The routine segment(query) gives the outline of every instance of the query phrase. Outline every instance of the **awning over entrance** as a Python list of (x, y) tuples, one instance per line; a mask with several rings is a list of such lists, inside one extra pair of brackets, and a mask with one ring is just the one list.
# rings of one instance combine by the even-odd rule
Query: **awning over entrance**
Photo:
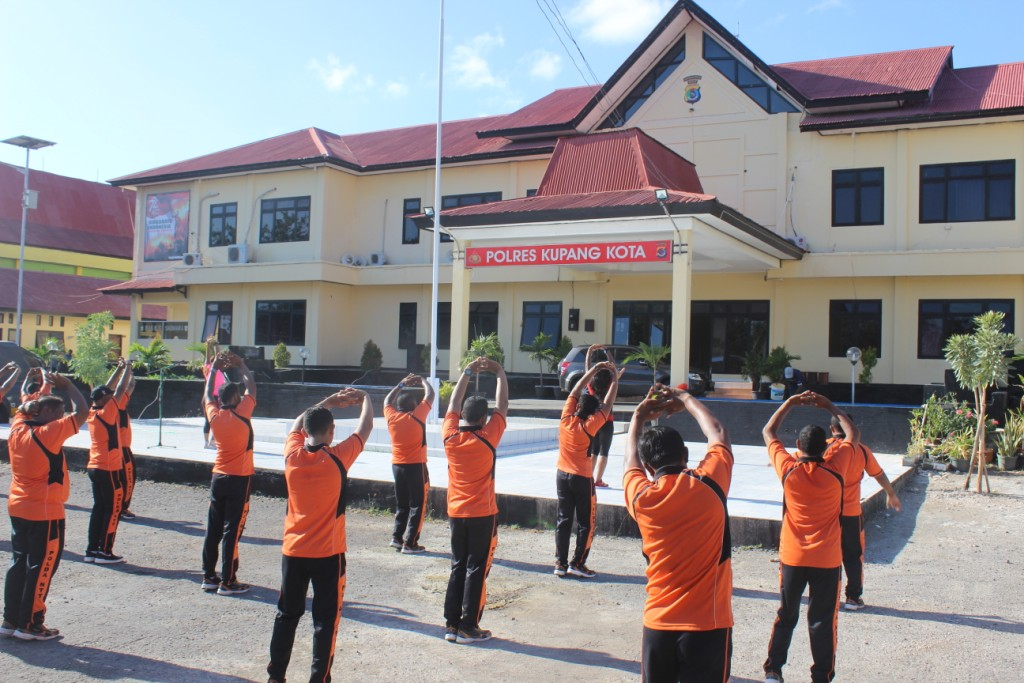
[(153, 292), (175, 292), (178, 288), (175, 284), (173, 276), (166, 274), (149, 276), (141, 275), (127, 281), (98, 289), (105, 294), (116, 295), (124, 295), (141, 294)]

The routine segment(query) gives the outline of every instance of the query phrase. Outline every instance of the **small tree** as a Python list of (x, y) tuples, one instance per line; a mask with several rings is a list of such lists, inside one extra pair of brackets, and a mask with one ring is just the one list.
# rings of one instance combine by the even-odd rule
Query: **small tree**
[[(205, 363), (207, 346), (205, 342), (197, 341), (188, 344), (185, 349), (193, 354), (187, 365), (190, 371), (195, 372), (200, 371)], [(200, 354), (200, 357), (197, 359), (195, 354)]]
[(861, 361), (862, 369), (858, 376), (858, 381), (864, 384), (870, 384), (872, 380), (872, 372), (878, 362), (878, 353), (876, 347), (869, 346), (862, 351)]
[(753, 348), (746, 352), (741, 369), (742, 377), (750, 380), (752, 385), (752, 392), (758, 392), (761, 378), (766, 376), (768, 368), (768, 359), (759, 348)]
[(84, 323), (75, 328), (76, 352), (70, 363), (70, 369), (79, 380), (92, 387), (102, 384), (107, 381), (110, 355), (113, 351), (113, 345), (108, 338), (108, 331), (115, 321), (113, 316), (108, 310), (89, 315)]
[(982, 460), (982, 451), (985, 446), (987, 393), (989, 386), (1005, 386), (1011, 358), (1009, 354), (1022, 342), (1016, 335), (1003, 331), (1004, 313), (996, 311), (989, 311), (974, 318), (975, 333), (954, 335), (947, 340), (944, 350), (946, 360), (950, 365), (960, 387), (973, 391), (977, 417), (974, 429), (973, 451), (964, 490), (968, 490), (972, 473), (977, 466), (977, 492), (982, 493), (982, 482), (984, 478), (986, 492), (990, 492), (986, 465)]
[(563, 335), (558, 345), (548, 349), (548, 354), (547, 358), (550, 372), (557, 374), (560, 362), (567, 356), (574, 346), (571, 339)]
[(286, 344), (281, 340), (275, 347), (273, 353), (273, 360), (275, 368), (279, 369), (286, 368), (291, 364), (291, 354), (288, 349)]
[(485, 357), (495, 361), (504, 366), (505, 358), (503, 348), (496, 333), (492, 333), (485, 336), (479, 336), (472, 341), (461, 360), (461, 366), (465, 367), (471, 362), (479, 357)]
[(652, 370), (652, 385), (657, 383), (658, 365), (664, 361), (669, 355), (671, 351), (670, 347), (661, 345), (651, 346), (641, 341), (639, 347), (639, 351), (633, 353), (622, 360), (623, 364), (633, 361), (641, 361), (647, 364)]
[(137, 343), (133, 343), (129, 348), (129, 354), (136, 354), (136, 358), (132, 364), (133, 369), (150, 374), (157, 374), (171, 365), (173, 361), (170, 349), (159, 335), (152, 338), (148, 346)]
[(383, 355), (381, 350), (372, 339), (365, 343), (364, 348), (360, 362), (360, 366), (364, 373), (367, 373), (379, 370), (383, 364)]
[(539, 332), (530, 344), (521, 347), (521, 350), (528, 352), (530, 359), (537, 362), (539, 367), (539, 386), (543, 387), (544, 383), (544, 366), (549, 363), (551, 336), (543, 332)]

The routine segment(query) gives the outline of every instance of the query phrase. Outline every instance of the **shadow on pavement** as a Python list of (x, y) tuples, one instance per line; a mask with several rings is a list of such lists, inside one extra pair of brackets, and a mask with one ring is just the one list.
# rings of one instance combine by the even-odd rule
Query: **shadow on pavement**
[[(601, 572), (599, 569), (595, 569), (598, 575), (589, 579), (579, 579), (575, 577), (567, 576), (568, 580), (577, 580), (590, 583), (613, 583), (637, 585), (646, 585), (646, 577), (642, 575), (633, 576)], [(493, 565), (500, 566), (515, 570), (531, 573), (552, 574), (554, 564), (544, 564), (530, 563), (498, 558), (493, 559)]]
[(75, 674), (92, 679), (118, 681), (130, 678), (138, 678), (155, 683), (179, 683), (184, 680), (193, 683), (221, 683), (244, 682), (248, 679), (188, 667), (129, 654), (70, 644), (57, 640), (42, 642), (25, 642), (10, 638), (0, 639), (0, 651), (29, 665), (48, 671), (58, 668), (71, 674), (69, 680), (79, 678)]
[[(640, 663), (613, 657), (605, 653), (583, 650), (575, 648), (560, 648), (501, 640), (500, 635), (494, 639), (472, 645), (481, 649), (501, 650), (523, 655), (581, 665), (614, 669), (640, 675)], [(428, 624), (413, 618), (413, 614), (397, 608), (366, 603), (348, 602), (343, 605), (343, 618), (386, 628), (415, 632), (430, 637), (441, 638), (443, 634), (443, 623)]]
[[(884, 564), (891, 564), (899, 555), (913, 536), (921, 508), (924, 504), (930, 480), (929, 476), (919, 473), (909, 475), (906, 483), (898, 493), (902, 506), (902, 512), (892, 512), (890, 517), (886, 518), (884, 508), (864, 521), (865, 544), (865, 561), (869, 563)], [(880, 524), (880, 520), (886, 523)]]

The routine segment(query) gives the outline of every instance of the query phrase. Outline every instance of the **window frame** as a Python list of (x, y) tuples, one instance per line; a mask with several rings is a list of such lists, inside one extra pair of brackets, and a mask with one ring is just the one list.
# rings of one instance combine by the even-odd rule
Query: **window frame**
[(233, 301), (206, 301), (204, 305), (203, 330), (201, 342), (205, 342), (216, 330), (217, 342), (223, 345), (230, 345), (232, 341), (233, 307)]
[[(768, 114), (785, 113), (799, 113), (799, 109), (782, 96), (777, 87), (773, 86), (734, 55), (706, 32), (703, 32), (702, 57), (705, 61), (746, 95)], [(754, 95), (755, 91), (760, 95), (762, 88), (764, 96), (763, 102)], [(712, 53), (718, 52), (709, 56), (709, 45)]]
[[(869, 168), (833, 169), (832, 174), (832, 227), (838, 227), (885, 225), (885, 204), (884, 167), (871, 167)], [(840, 222), (837, 215), (837, 203), (836, 198), (838, 189), (853, 189), (854, 193), (853, 210), (853, 220), (849, 222)], [(862, 214), (862, 190), (868, 188), (879, 188), (878, 221), (865, 220)], [(840, 182), (836, 177), (840, 174), (855, 174), (852, 181)], [(864, 175), (878, 173), (880, 176), (878, 180), (865, 180)]]
[[(304, 346), (306, 342), (307, 328), (307, 319), (309, 308), (308, 299), (271, 299), (269, 300), (256, 300), (254, 310), (254, 344), (260, 346), (274, 346), (283, 341), (286, 346)], [(285, 338), (275, 335), (273, 315), (288, 315), (289, 336)], [(271, 311), (261, 312), (261, 306), (290, 304), (290, 311)], [(296, 321), (301, 316), (301, 335), (295, 336)], [(296, 312), (297, 304), (301, 304), (301, 314)], [(264, 323), (265, 316), (271, 317)]]
[[(310, 195), (263, 199), (260, 206), (259, 244), (275, 244), (301, 242), (306, 242), (310, 241), (311, 215), (311, 199)], [(270, 233), (265, 232), (265, 221), (268, 216), (272, 216), (274, 224), (292, 212), (296, 215), (295, 221), (298, 226), (305, 218), (305, 225), (299, 227), (298, 237), (291, 239), (273, 239), (273, 227)], [(289, 202), (295, 203), (292, 207), (277, 208)], [(279, 218), (278, 214), (285, 215)]]
[[(420, 230), (415, 224), (409, 216), (422, 214), (422, 198), (404, 198), (403, 203), (402, 244), (420, 244)], [(415, 206), (411, 206), (414, 202)]]
[[(236, 245), (237, 237), (237, 202), (226, 202), (210, 205), (208, 232), (208, 244), (210, 248)], [(233, 223), (230, 227), (230, 241), (222, 236), (229, 229), (225, 226), (229, 220)], [(215, 240), (215, 234), (222, 235), (219, 239)], [(215, 233), (215, 225), (219, 226)]]
[[(973, 331), (973, 318), (988, 310), (1001, 310), (1006, 314), (1004, 318), (1004, 331), (1013, 332), (1015, 328), (1015, 299), (992, 299), (973, 298), (969, 299), (918, 299), (917, 339), (917, 358), (927, 360), (945, 360), (943, 350), (950, 335)], [(937, 353), (929, 355), (925, 355), (923, 342), (926, 321), (941, 320), (942, 328), (940, 335), (941, 339), (937, 346)], [(978, 311), (964, 312), (958, 315), (952, 315), (949, 309), (954, 305), (964, 306), (978, 304)], [(925, 314), (924, 307), (942, 305), (942, 312)], [(952, 320), (967, 318), (963, 323), (953, 328)]]
[[(828, 358), (845, 358), (847, 349), (853, 345), (863, 349), (872, 346), (877, 350), (878, 358), (883, 357), (882, 338), (882, 320), (884, 304), (882, 299), (830, 299), (829, 304), (829, 325)], [(866, 339), (866, 336), (872, 334), (870, 326), (877, 323), (877, 339)], [(855, 334), (849, 334), (840, 328), (844, 322), (855, 331)], [(839, 309), (852, 305), (853, 309), (865, 309), (844, 311)], [(877, 305), (877, 311), (868, 310)]]
[[(1014, 221), (1015, 213), (1016, 159), (1001, 159), (977, 161), (934, 164), (922, 164), (919, 168), (919, 224), (978, 222)], [(951, 199), (950, 186), (951, 182), (971, 181), (982, 180), (984, 184), (983, 218), (950, 218), (952, 197)], [(993, 181), (1009, 181), (1009, 215), (994, 216), (991, 210), (991, 191)], [(942, 186), (942, 216), (925, 218), (926, 186)], [(982, 166), (982, 173), (978, 175), (952, 175), (951, 172), (971, 166)], [(1011, 168), (1009, 173), (992, 173), (991, 167), (998, 164), (1009, 164)], [(942, 169), (944, 175), (940, 178), (934, 177), (925, 178), (927, 172)]]
[[(520, 342), (520, 350), (533, 342), (539, 332), (543, 331), (551, 335), (547, 348), (555, 348), (560, 341), (563, 333), (562, 321), (563, 313), (563, 303), (560, 299), (552, 301), (523, 301)], [(535, 332), (527, 338), (529, 328), (534, 326), (528, 322), (534, 318), (538, 320)], [(546, 328), (545, 321), (557, 322), (556, 328), (549, 332)], [(540, 311), (535, 312), (529, 311), (527, 307), (535, 307), (540, 306)], [(558, 310), (548, 310), (549, 307)]]

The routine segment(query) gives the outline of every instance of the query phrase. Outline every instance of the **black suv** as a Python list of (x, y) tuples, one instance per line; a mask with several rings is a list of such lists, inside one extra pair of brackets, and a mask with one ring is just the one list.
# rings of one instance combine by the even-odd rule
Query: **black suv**
[[(640, 350), (636, 347), (625, 345), (605, 345), (612, 361), (620, 368), (625, 367), (625, 372), (619, 382), (619, 396), (634, 396), (646, 394), (656, 376), (658, 383), (670, 384), (670, 367), (665, 364), (659, 364), (655, 374), (645, 361), (634, 360), (624, 364), (623, 359)], [(585, 373), (585, 363), (588, 345), (581, 345), (573, 347), (559, 365), (559, 387), (566, 395)], [(710, 378), (699, 371), (691, 369), (689, 373), (688, 385), (690, 393), (697, 396), (703, 395), (708, 389), (713, 387)], [(591, 358), (594, 363), (607, 360), (599, 351)]]

